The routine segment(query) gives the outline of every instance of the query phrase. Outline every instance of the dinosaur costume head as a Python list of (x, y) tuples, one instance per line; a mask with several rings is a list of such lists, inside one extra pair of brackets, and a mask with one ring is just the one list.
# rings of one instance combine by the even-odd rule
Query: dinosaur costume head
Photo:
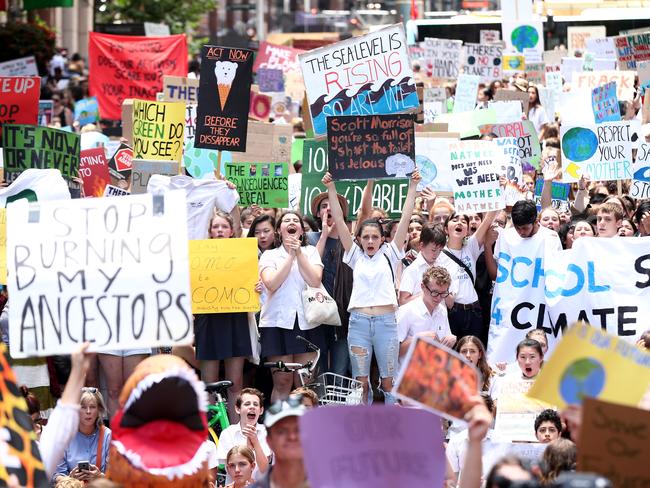
[(112, 438), (108, 476), (112, 480), (120, 483), (125, 487), (175, 487), (179, 488), (207, 486), (208, 476), (207, 460), (208, 452), (204, 444), (208, 434), (206, 416), (207, 396), (197, 376), (182, 359), (169, 355), (156, 355), (145, 360), (138, 365), (123, 387), (119, 400), (120, 408), (111, 420)]

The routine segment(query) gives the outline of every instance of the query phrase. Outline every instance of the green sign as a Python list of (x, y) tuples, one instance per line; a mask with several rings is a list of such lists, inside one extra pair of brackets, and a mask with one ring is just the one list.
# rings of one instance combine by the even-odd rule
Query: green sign
[(288, 196), (288, 162), (279, 163), (225, 163), (225, 174), (227, 179), (236, 185), (240, 198), (240, 206), (257, 205), (264, 208), (285, 208), (289, 207)]
[[(327, 160), (327, 140), (305, 139), (303, 156), (301, 202), (301, 212), (306, 215), (312, 214), (310, 208), (312, 199), (326, 190), (321, 181), (328, 167)], [(374, 183), (372, 205), (388, 212), (391, 218), (397, 218), (401, 216), (403, 206), (408, 190), (408, 179), (391, 179), (389, 180), (378, 180)], [(335, 185), (338, 193), (344, 196), (349, 204), (349, 220), (355, 220), (360, 207), (363, 193), (368, 180), (349, 180), (347, 181), (337, 181)]]
[(78, 177), (80, 157), (80, 136), (76, 133), (39, 126), (6, 124), (3, 126), (4, 160), (4, 168), (5, 174), (18, 174), (29, 168), (49, 169), (48, 168), (58, 169), (65, 178), (70, 179)]

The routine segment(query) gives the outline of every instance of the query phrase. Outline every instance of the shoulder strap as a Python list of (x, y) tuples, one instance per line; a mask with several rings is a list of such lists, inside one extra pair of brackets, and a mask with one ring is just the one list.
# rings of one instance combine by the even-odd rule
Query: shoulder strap
[(104, 435), (105, 430), (105, 426), (102, 424), (99, 429), (98, 436), (99, 436), (98, 440), (96, 456), (96, 463), (97, 468), (101, 471), (102, 467), (103, 447)]
[(448, 250), (447, 249), (443, 249), (443, 253), (446, 255), (451, 259), (457, 264), (464, 269), (465, 272), (467, 273), (471, 280), (473, 285), (475, 280), (472, 272), (468, 266), (456, 256)]
[(395, 277), (391, 262), (387, 255), (384, 253), (383, 255), (387, 261), (390, 269), (393, 283), (395, 283)]

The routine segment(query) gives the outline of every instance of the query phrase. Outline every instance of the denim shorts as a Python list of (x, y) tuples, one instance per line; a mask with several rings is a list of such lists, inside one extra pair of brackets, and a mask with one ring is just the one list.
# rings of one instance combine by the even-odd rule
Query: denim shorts
[[(395, 312), (375, 316), (362, 313), (352, 310), (349, 321), (348, 342), (353, 378), (365, 377), (370, 375), (370, 367), (373, 351), (376, 357), (381, 378), (394, 378), (397, 373), (399, 349), (399, 345)], [(352, 349), (356, 346), (366, 350), (367, 354), (355, 354)]]

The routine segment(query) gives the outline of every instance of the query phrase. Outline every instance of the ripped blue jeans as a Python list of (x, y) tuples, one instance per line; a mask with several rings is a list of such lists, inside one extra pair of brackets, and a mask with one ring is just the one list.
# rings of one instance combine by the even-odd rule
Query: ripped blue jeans
[[(395, 312), (375, 316), (362, 313), (353, 310), (350, 315), (348, 337), (348, 346), (353, 378), (369, 377), (372, 354), (375, 354), (381, 378), (395, 378), (397, 371), (399, 348)], [(395, 403), (395, 399), (390, 391), (384, 391), (385, 403), (390, 404)], [(372, 397), (370, 384), (368, 398)]]

